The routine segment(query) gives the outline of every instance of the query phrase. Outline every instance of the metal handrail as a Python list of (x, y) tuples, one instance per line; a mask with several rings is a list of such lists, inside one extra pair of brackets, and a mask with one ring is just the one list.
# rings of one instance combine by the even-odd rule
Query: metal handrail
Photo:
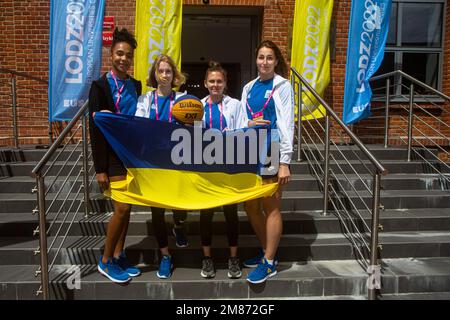
[(68, 134), (72, 129), (75, 125), (77, 121), (81, 118), (81, 116), (85, 114), (88, 107), (88, 102), (87, 100), (75, 115), (73, 119), (68, 123), (59, 136), (53, 143), (49, 148), (43, 157), (33, 169), (31, 172), (34, 177), (40, 175), (44, 167), (62, 143)]
[[(36, 273), (41, 275), (41, 286), (36, 294), (42, 293), (44, 299), (49, 299), (50, 295), (49, 290), (49, 273), (53, 266), (74, 221), (75, 215), (72, 218), (68, 227), (56, 251), (55, 256), (49, 266), (48, 255), (50, 249), (55, 244), (56, 238), (59, 234), (81, 191), (83, 189), (83, 198), (79, 204), (76, 213), (84, 205), (85, 218), (90, 211), (89, 208), (89, 186), (88, 145), (87, 123), (86, 121), (87, 115), (88, 101), (78, 111), (73, 118), (67, 125), (58, 137), (49, 148), (43, 157), (33, 169), (31, 173), (36, 179), (37, 185), (37, 193), (39, 220), (39, 225), (35, 232), (39, 234), (39, 247), (34, 253), (40, 253), (40, 266)], [(46, 209), (46, 197), (48, 193), (44, 181), (51, 168), (56, 162), (56, 159), (48, 166), (50, 160), (55, 154), (66, 138), (68, 137), (75, 125), (81, 118), (82, 122), (77, 130), (82, 127), (82, 144), (81, 153), (75, 162), (57, 193), (50, 206)], [(47, 230), (47, 217), (54, 202), (67, 182), (69, 177), (80, 160), (82, 160), (82, 170), (78, 174), (73, 183), (53, 221)], [(65, 215), (60, 225), (50, 246), (47, 246), (47, 234), (59, 216), (63, 207), (68, 200), (70, 192), (72, 191), (81, 174), (83, 174), (82, 182)], [(67, 146), (68, 141), (56, 157), (57, 160)], [(64, 163), (66, 167), (69, 158), (74, 154), (73, 149)], [(55, 179), (50, 186), (52, 186), (61, 173), (60, 169)], [(47, 166), (49, 170), (43, 170)], [(79, 142), (74, 149), (80, 144)]]
[(12, 74), (18, 76), (19, 76), (33, 80), (40, 82), (44, 84), (48, 84), (48, 81), (31, 75), (27, 73), (15, 71), (7, 68), (4, 68), (0, 67), (0, 73), (5, 73)]
[[(301, 80), (303, 85), (307, 88), (326, 110), (328, 115), (332, 117), (339, 125), (345, 132), (355, 143), (377, 169), (378, 173), (385, 175), (389, 172), (384, 167), (374, 156), (360, 140), (344, 123), (336, 114), (333, 110), (323, 99), (311, 86), (304, 77), (300, 75), (294, 67), (291, 67), (292, 72)], [(298, 114), (301, 115), (301, 113)]]
[(377, 76), (371, 78), (370, 81), (374, 81), (379, 80), (397, 75), (404, 77), (410, 81), (425, 88), (430, 91), (444, 99), (449, 100), (450, 100), (450, 97), (415, 78), (400, 70), (396, 70), (396, 71), (391, 72)]
[[(380, 180), (382, 175), (389, 173), (384, 167), (359, 139), (342, 121), (325, 101), (295, 69), (291, 68), (291, 79), (296, 95), (296, 105), (298, 109), (297, 130), (297, 160), (302, 161), (302, 139), (309, 152), (304, 154), (310, 164), (316, 178), (323, 188), (323, 214), (327, 214), (329, 202), (334, 208), (335, 212), (342, 223), (345, 233), (354, 247), (357, 254), (363, 258), (362, 263), (369, 275), (368, 280), (368, 299), (376, 299), (376, 289), (380, 289), (380, 282), (376, 280), (376, 285), (372, 286), (372, 279), (379, 277), (380, 273), (378, 235), (379, 230), (380, 190)], [(372, 200), (372, 209), (367, 206), (359, 191), (353, 186), (342, 166), (338, 162), (336, 158), (330, 151), (330, 144), (334, 145), (347, 164), (366, 187), (368, 187), (355, 168), (333, 140), (330, 134), (331, 130), (337, 133), (338, 137), (345, 141), (342, 135), (346, 134), (362, 153), (362, 156), (368, 159), (375, 169), (374, 171), (370, 170), (356, 152), (351, 147), (350, 151), (355, 154), (360, 163), (364, 165), (363, 170), (368, 170), (373, 176), (372, 191), (368, 190)], [(364, 221), (361, 232), (354, 219), (364, 219), (357, 205), (356, 201), (361, 201), (363, 205), (371, 214), (371, 228)], [(354, 194), (348, 193), (337, 177), (334, 169), (330, 169), (330, 160), (334, 161), (337, 169), (350, 184)], [(324, 126), (311, 111), (310, 103), (324, 106), (325, 112), (320, 111), (325, 118)], [(323, 156), (306, 126), (307, 123), (319, 141), (324, 144), (325, 156)], [(302, 125), (302, 108), (303, 104), (315, 121), (306, 121)], [(319, 166), (319, 162), (310, 146), (310, 142), (316, 148), (323, 162), (323, 167)], [(344, 132), (341, 133), (331, 125), (332, 118)], [(324, 132), (323, 140), (314, 128), (313, 123)], [(330, 184), (330, 178), (335, 179), (336, 185)], [(370, 234), (370, 243), (366, 240), (367, 234)], [(369, 257), (364, 255), (365, 250), (369, 251)], [(304, 97), (311, 100), (304, 103)], [(306, 136), (311, 141), (307, 144)], [(351, 204), (349, 209), (345, 203)], [(369, 263), (365, 262), (368, 257)], [(345, 196), (345, 200), (340, 198)]]
[[(410, 163), (413, 151), (420, 156), (420, 155), (413, 147), (413, 140), (417, 143), (417, 139), (413, 136), (413, 132), (420, 132), (422, 136), (431, 141), (432, 145), (438, 145), (431, 138), (426, 136), (415, 124), (415, 119), (419, 121), (439, 135), (443, 139), (448, 141), (450, 139), (435, 127), (430, 126), (424, 120), (414, 113), (415, 108), (423, 112), (432, 119), (448, 129), (450, 126), (441, 119), (432, 114), (426, 109), (419, 105), (416, 97), (424, 97), (415, 91), (415, 85), (423, 88), (431, 92), (445, 101), (450, 101), (450, 97), (400, 70), (394, 71), (371, 78), (371, 81), (386, 79), (386, 86), (379, 88), (380, 90), (384, 88), (386, 91), (384, 108), (385, 112), (384, 116), (385, 120), (384, 129), (384, 145), (386, 149), (389, 144), (388, 138), (389, 132), (389, 110), (391, 106), (391, 96), (396, 97), (400, 96), (410, 103), (408, 106), (400, 105), (403, 110), (407, 112), (408, 118), (406, 121), (402, 116), (399, 117), (407, 123), (405, 131), (408, 138), (406, 142), (402, 138), (401, 141), (406, 143), (407, 147), (407, 161)], [(437, 108), (448, 115), (449, 111), (432, 101), (428, 102)], [(395, 78), (403, 79), (407, 79), (411, 82), (409, 87), (401, 82), (395, 83)], [(438, 162), (445, 164), (439, 157), (433, 154), (423, 145), (419, 143), (419, 145), (429, 151)], [(391, 94), (390, 89), (399, 86), (400, 94)], [(404, 88), (409, 89), (409, 96), (400, 92)], [(439, 146), (438, 147), (445, 155), (450, 156), (450, 153)], [(391, 77), (394, 77), (394, 82), (391, 86)], [(428, 104), (427, 98), (423, 98), (424, 102)], [(384, 101), (378, 98), (377, 101)], [(423, 159), (428, 163), (430, 161)]]
[[(17, 86), (16, 77), (18, 76), (48, 85), (48, 81), (31, 75), (27, 73), (19, 72), (6, 68), (0, 68), (0, 73), (7, 74), (11, 74), (11, 95), (10, 93), (11, 98), (12, 118), (13, 135), (14, 145), (15, 148), (19, 148), (19, 135), (18, 130), (17, 109), (18, 108), (17, 101)], [(49, 122), (49, 130), (50, 142), (52, 138), (51, 122)]]
[[(369, 230), (359, 210), (343, 186), (340, 182), (333, 170), (329, 169), (330, 173), (337, 183), (347, 198), (349, 202), (362, 221), (364, 226)], [(353, 190), (366, 209), (370, 211), (369, 207), (365, 204), (362, 198), (359, 194), (357, 189), (352, 185), (346, 174), (332, 153), (328, 156), (333, 160), (340, 171), (350, 185)], [(369, 193), (369, 195), (373, 196), (373, 193), (369, 190), (364, 181), (360, 176), (356, 170), (352, 166), (350, 162), (346, 159), (344, 154), (340, 151), (337, 145), (332, 141), (335, 146), (344, 159), (345, 162), (350, 166), (353, 171), (358, 177), (363, 184), (368, 189), (366, 189)], [(318, 119), (314, 115), (306, 104), (304, 105), (309, 109), (310, 113), (313, 117), (316, 122), (320, 126)], [(318, 149), (305, 127), (305, 132), (313, 143), (317, 150)], [(330, 187), (336, 196), (339, 192), (335, 190), (333, 185), (330, 186)], [(369, 246), (365, 242), (363, 238), (361, 233), (358, 233), (365, 246)], [(314, 132), (321, 142), (323, 143), (318, 134), (313, 127), (311, 127)], [(338, 197), (339, 204), (340, 204), (344, 207), (342, 203)], [(355, 224), (351, 221), (356, 230), (357, 228)], [(333, 203), (334, 207), (337, 208), (337, 204)], [(327, 195), (324, 195), (324, 198), (327, 198)], [(370, 171), (366, 166), (365, 168)], [(333, 202), (332, 198), (329, 199)], [(324, 116), (326, 115), (321, 112)], [(361, 162), (363, 160), (359, 159)], [(325, 212), (325, 206), (324, 209)]]

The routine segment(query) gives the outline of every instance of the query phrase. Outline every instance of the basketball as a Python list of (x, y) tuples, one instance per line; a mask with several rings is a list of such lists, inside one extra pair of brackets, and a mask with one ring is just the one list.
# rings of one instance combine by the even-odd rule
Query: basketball
[(184, 95), (175, 101), (172, 109), (172, 113), (176, 120), (184, 124), (194, 124), (194, 121), (202, 121), (203, 116), (204, 112), (204, 108), (202, 102), (196, 97), (192, 95)]

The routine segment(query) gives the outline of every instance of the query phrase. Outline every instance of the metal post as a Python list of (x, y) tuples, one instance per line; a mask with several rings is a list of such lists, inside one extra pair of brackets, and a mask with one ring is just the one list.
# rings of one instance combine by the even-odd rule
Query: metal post
[(45, 203), (45, 189), (44, 178), (40, 174), (36, 176), (38, 191), (38, 197), (39, 219), (39, 224), (40, 252), (41, 274), (41, 280), (43, 299), (48, 301), (49, 297), (49, 285), (48, 262), (47, 248), (46, 225), (46, 219), (45, 210), (46, 212)]
[(384, 144), (384, 148), (387, 148), (388, 146), (389, 123), (389, 117), (390, 97), (390, 79), (389, 76), (386, 80), (386, 95), (385, 114), (385, 127)]
[(83, 167), (83, 184), (84, 198), (84, 202), (85, 218), (87, 218), (90, 212), (90, 208), (89, 203), (90, 205), (89, 196), (89, 180), (88, 173), (89, 175), (88, 162), (88, 149), (87, 136), (88, 138), (87, 130), (87, 126), (86, 115), (82, 115), (82, 141), (83, 141), (82, 145)]
[(302, 91), (303, 91), (301, 82), (299, 82), (298, 85), (297, 97), (298, 105), (298, 117), (297, 121), (298, 127), (298, 135), (297, 139), (298, 143), (297, 148), (297, 161), (299, 162), (302, 160), (301, 155), (301, 150), (302, 124)]
[(348, 126), (350, 131), (354, 132), (354, 124), (351, 124)]
[(329, 172), (330, 144), (329, 140), (330, 123), (330, 119), (328, 115), (326, 116), (325, 131), (325, 146), (324, 179), (324, 188), (323, 209), (323, 213), (321, 213), (325, 216), (328, 215), (327, 209), (328, 211), (329, 193)]
[[(373, 200), (372, 215), (371, 238), (370, 265), (376, 270), (379, 270), (378, 255), (378, 239), (379, 219), (380, 197), (380, 182), (381, 176), (378, 172), (374, 174), (373, 183)], [(368, 300), (376, 300), (376, 291), (377, 287), (373, 286), (368, 286)]]
[(53, 121), (49, 120), (49, 133), (48, 131), (49, 139), (49, 145), (50, 147), (53, 143), (52, 128), (52, 122)]
[(408, 122), (408, 142), (407, 157), (407, 161), (410, 162), (411, 160), (412, 143), (413, 131), (413, 114), (414, 94), (414, 86), (411, 82), (410, 89), (409, 109)]
[(18, 133), (17, 112), (17, 96), (16, 81), (16, 77), (12, 75), (11, 80), (12, 100), (12, 104), (13, 124), (13, 131), (14, 147), (18, 149), (19, 144), (18, 139)]

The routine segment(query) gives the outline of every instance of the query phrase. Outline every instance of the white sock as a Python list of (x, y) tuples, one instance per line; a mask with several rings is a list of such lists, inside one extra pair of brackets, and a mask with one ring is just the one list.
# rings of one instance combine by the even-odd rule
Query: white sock
[(265, 260), (271, 265), (273, 265), (274, 261), (275, 260), (271, 260), (267, 259)]

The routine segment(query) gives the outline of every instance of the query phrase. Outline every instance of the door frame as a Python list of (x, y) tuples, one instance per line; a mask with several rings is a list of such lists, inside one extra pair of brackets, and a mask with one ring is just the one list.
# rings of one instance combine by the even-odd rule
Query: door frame
[[(251, 41), (252, 61), (255, 61), (255, 54), (257, 46), (261, 42), (262, 32), (262, 26), (264, 11), (264, 6), (236, 6), (206, 5), (183, 5), (183, 16), (187, 15), (200, 16), (204, 15), (209, 16), (220, 16), (224, 17), (235, 16), (246, 16), (251, 18), (251, 31), (252, 37)], [(256, 63), (251, 63), (251, 79), (255, 78), (257, 75)]]

